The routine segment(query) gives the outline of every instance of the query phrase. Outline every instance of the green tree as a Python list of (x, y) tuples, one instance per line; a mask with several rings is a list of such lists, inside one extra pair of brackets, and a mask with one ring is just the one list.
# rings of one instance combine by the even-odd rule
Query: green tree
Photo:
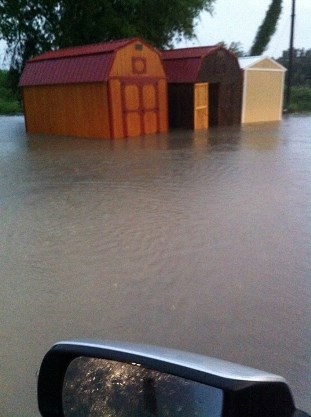
[(101, 41), (119, 39), (136, 36), (142, 37), (158, 48), (168, 47), (172, 45), (174, 39), (184, 37), (190, 39), (194, 37), (194, 31), (195, 21), (202, 10), (210, 11), (215, 0), (101, 0), (61, 0), (59, 12), (60, 16), (58, 29), (55, 33), (58, 46), (77, 45)]
[(272, 37), (276, 30), (277, 25), (282, 9), (282, 0), (272, 0), (265, 17), (261, 25), (258, 30), (252, 46), (250, 52), (251, 56), (261, 55), (266, 49)]
[[(311, 49), (306, 50), (304, 49), (294, 49), (293, 57), (292, 80), (292, 86), (297, 87), (306, 87), (311, 88)], [(277, 61), (285, 67), (288, 68), (289, 58), (289, 51), (283, 51), (282, 57), (278, 58)]]
[(238, 57), (243, 57), (247, 55), (244, 50), (242, 45), (241, 42), (231, 42), (228, 46), (224, 41), (220, 42), (217, 44), (226, 48)]
[(16, 88), (20, 74), (27, 59), (31, 57), (47, 50), (54, 45), (55, 37), (53, 31), (59, 18), (57, 6), (54, 0), (45, 0), (41, 2), (33, 0), (0, 0), (0, 39), (5, 39), (7, 46), (7, 53), (10, 59), (10, 69), (8, 75), (8, 82), (14, 90)]
[(33, 0), (0, 0), (0, 38), (5, 40), (8, 47), (7, 51), (11, 58), (11, 67), (19, 69), (21, 64), (33, 54), (34, 55), (46, 50), (48, 46), (53, 44), (54, 37), (52, 28), (56, 24), (51, 21), (52, 17), (52, 11), (54, 8), (54, 18), (57, 19), (57, 12), (56, 5), (53, 4), (53, 1), (45, 0), (41, 2)]
[(202, 10), (211, 11), (214, 0), (55, 0), (0, 0), (0, 38), (6, 41), (11, 62), (11, 72), (20, 74), (26, 61), (32, 57), (47, 50), (65, 47), (138, 36), (142, 37), (155, 46), (163, 48), (171, 46), (174, 40), (183, 37), (190, 39), (194, 37), (194, 29), (196, 20)]

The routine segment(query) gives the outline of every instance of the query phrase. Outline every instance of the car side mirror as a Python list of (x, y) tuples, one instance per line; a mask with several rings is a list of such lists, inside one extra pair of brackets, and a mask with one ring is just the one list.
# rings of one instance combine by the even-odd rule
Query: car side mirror
[(174, 350), (151, 346), (117, 342), (99, 341), (77, 341), (57, 342), (45, 356), (41, 365), (38, 381), (38, 404), (42, 417), (102, 417), (106, 416), (121, 417), (151, 417), (155, 416), (164, 417), (302, 417), (308, 415), (296, 410), (290, 390), (284, 378), (247, 367), (204, 356)]

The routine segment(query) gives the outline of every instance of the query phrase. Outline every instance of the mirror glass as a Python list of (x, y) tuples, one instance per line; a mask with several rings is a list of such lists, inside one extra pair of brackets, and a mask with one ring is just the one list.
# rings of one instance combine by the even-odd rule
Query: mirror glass
[(145, 368), (137, 364), (130, 364), (103, 359), (80, 357), (70, 363), (66, 373), (63, 388), (63, 412), (65, 417), (152, 417), (156, 416), (163, 417), (195, 417), (222, 417), (223, 394), (222, 390), (189, 380)]

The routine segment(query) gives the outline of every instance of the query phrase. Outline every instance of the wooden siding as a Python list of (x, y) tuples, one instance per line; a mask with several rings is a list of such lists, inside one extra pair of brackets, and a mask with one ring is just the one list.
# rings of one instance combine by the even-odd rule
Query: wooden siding
[(284, 81), (284, 72), (256, 71), (245, 71), (244, 90), (243, 109), (242, 122), (244, 123), (265, 122), (281, 120), (282, 116), (283, 91)]
[(23, 88), (23, 96), (27, 133), (36, 133), (82, 137), (109, 138), (110, 134), (107, 87), (107, 84), (79, 84), (73, 85), (37, 86)]
[(121, 81), (118, 79), (112, 79), (108, 81), (109, 99), (110, 117), (112, 129), (111, 130), (112, 138), (121, 138), (125, 136), (123, 124), (122, 99), (121, 101)]
[(219, 83), (234, 83), (238, 81), (240, 77), (240, 68), (237, 59), (227, 50), (222, 49), (206, 56), (203, 60), (200, 71), (199, 70), (198, 82)]
[(218, 126), (226, 126), (237, 125), (241, 123), (242, 94), (242, 79), (234, 83), (221, 83), (219, 91), (219, 117)]
[(209, 122), (208, 120), (209, 127), (219, 126), (220, 112), (220, 108), (219, 104), (220, 100), (220, 83), (209, 83), (208, 103), (209, 109), (208, 113), (209, 117)]
[(152, 77), (164, 78), (166, 77), (159, 54), (153, 49), (141, 42), (137, 41), (126, 46), (118, 51), (117, 51), (110, 73), (110, 77), (145, 77), (143, 76)]
[(159, 132), (162, 133), (166, 133), (168, 130), (168, 97), (167, 84), (166, 79), (160, 79), (158, 82), (159, 105)]
[(242, 90), (242, 78), (240, 68), (237, 59), (227, 50), (222, 49), (205, 57), (199, 75), (199, 82), (208, 82), (210, 91), (209, 109), (211, 126), (228, 126), (242, 123), (241, 122)]
[(208, 83), (199, 83), (194, 86), (194, 130), (207, 129), (208, 127)]

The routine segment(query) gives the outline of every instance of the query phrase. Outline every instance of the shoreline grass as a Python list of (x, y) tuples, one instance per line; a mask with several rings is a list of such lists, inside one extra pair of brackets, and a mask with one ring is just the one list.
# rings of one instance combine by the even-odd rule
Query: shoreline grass
[(8, 84), (8, 72), (0, 69), (0, 115), (14, 115), (22, 113), (22, 107), (18, 97), (11, 89)]
[(311, 112), (311, 88), (309, 87), (292, 87), (291, 92), (291, 102), (289, 106), (288, 111), (290, 113), (294, 113)]

